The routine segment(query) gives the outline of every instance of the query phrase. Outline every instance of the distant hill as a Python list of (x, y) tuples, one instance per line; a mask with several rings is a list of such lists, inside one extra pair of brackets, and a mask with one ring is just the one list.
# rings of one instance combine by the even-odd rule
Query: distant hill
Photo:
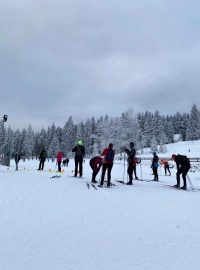
[[(180, 154), (185, 155), (192, 158), (199, 157), (200, 157), (200, 140), (196, 140), (198, 141), (183, 141), (171, 144), (168, 144), (164, 145), (165, 149), (166, 150), (164, 154), (158, 152), (160, 158), (161, 157), (171, 157), (172, 154)], [(152, 157), (152, 151), (149, 149), (151, 148), (145, 148), (145, 149), (137, 151), (137, 156), (144, 157)], [(143, 152), (142, 154), (140, 153)]]

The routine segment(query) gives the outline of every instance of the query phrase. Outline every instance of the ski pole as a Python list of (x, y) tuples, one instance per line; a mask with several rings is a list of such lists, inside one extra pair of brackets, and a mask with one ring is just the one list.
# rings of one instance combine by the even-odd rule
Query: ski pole
[(190, 178), (188, 174), (187, 175), (186, 174), (187, 178), (192, 190), (194, 190), (194, 187)]
[(123, 183), (125, 179), (125, 152), (124, 155), (124, 162), (123, 175)]
[(141, 181), (142, 179), (142, 172), (141, 161), (140, 163), (140, 167), (141, 177)]

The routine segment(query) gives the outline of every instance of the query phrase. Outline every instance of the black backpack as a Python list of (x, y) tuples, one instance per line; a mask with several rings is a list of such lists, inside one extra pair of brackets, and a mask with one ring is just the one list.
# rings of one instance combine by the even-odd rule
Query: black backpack
[(114, 158), (114, 150), (113, 149), (109, 149), (109, 147), (106, 155), (105, 158), (106, 161), (112, 162)]
[(76, 152), (76, 156), (79, 157), (83, 157), (83, 147), (79, 146), (77, 146)]
[(182, 155), (178, 155), (179, 158), (182, 162), (183, 163), (186, 165), (190, 166), (190, 162), (189, 158), (186, 157), (188, 156)]

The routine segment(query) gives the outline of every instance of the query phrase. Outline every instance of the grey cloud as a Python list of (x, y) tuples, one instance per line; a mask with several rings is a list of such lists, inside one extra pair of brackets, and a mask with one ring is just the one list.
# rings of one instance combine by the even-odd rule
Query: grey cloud
[(78, 0), (38, 1), (18, 0), (14, 2), (9, 0), (1, 0), (0, 7), (0, 88), (1, 97), (0, 102), (1, 114), (8, 113), (11, 125), (18, 127), (27, 126), (27, 122), (31, 122), (36, 127), (45, 126), (53, 121), (57, 124), (64, 124), (70, 114), (78, 121), (83, 120), (89, 117), (109, 114), (113, 116), (118, 115), (124, 110), (131, 108), (141, 111), (158, 109), (164, 113), (170, 113), (176, 110), (184, 111), (189, 109), (195, 101), (198, 106), (200, 81), (198, 73), (200, 60), (199, 47), (200, 43), (199, 32), (200, 19), (199, 14), (200, 3), (194, 0), (190, 1), (148, 1), (112, 0), (108, 1)]

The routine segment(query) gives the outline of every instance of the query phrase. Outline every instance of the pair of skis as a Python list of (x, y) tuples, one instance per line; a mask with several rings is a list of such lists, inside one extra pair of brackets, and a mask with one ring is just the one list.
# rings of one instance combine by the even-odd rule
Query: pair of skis
[[(139, 179), (135, 179), (132, 181), (137, 181), (148, 182), (155, 181), (153, 180)], [(121, 180), (114, 180), (117, 182), (122, 184), (126, 184), (127, 183)]]
[(49, 178), (51, 179), (57, 179), (61, 177), (61, 175), (53, 175), (53, 176)]
[(87, 187), (89, 190), (91, 186), (92, 187), (96, 190), (97, 190), (97, 188), (95, 184), (93, 183), (91, 183), (87, 182)]
[[(87, 182), (87, 187), (89, 190), (91, 185), (95, 190), (99, 189), (96, 187), (103, 188), (105, 188), (103, 187), (108, 188), (106, 185), (102, 186), (98, 185), (98, 186), (93, 183), (89, 182)], [(117, 186), (115, 184), (111, 183), (110, 187), (115, 186)]]

